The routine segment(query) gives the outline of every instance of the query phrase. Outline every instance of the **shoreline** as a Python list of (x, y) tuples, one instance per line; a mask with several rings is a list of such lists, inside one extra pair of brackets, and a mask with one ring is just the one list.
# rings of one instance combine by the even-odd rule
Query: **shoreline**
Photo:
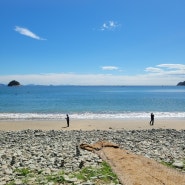
[(27, 129), (34, 130), (42, 130), (46, 131), (53, 130), (80, 130), (84, 131), (93, 130), (124, 130), (122, 129), (129, 130), (140, 130), (161, 129), (170, 129), (181, 130), (185, 130), (185, 120), (183, 119), (156, 119), (153, 126), (149, 125), (150, 120), (148, 119), (95, 119), (71, 119), (70, 122), (70, 127), (67, 127), (66, 120), (29, 120), (1, 120), (0, 123), (0, 131), (14, 131), (29, 130)]

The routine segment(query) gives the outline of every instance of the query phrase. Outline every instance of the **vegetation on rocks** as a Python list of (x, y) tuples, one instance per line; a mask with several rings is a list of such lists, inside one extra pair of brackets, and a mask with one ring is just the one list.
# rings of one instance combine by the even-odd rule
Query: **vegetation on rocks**
[(52, 185), (59, 184), (70, 185), (81, 184), (85, 183), (86, 184), (102, 185), (104, 184), (108, 185), (109, 184), (113, 185), (114, 184), (119, 184), (118, 178), (117, 178), (116, 174), (113, 173), (110, 167), (106, 162), (102, 162), (99, 167), (85, 167), (78, 171), (72, 172), (71, 173), (62, 171), (56, 173), (54, 172), (51, 174), (44, 174), (43, 171), (39, 171), (33, 170), (26, 168), (20, 168), (15, 170), (16, 176), (16, 180), (13, 179), (12, 181), (8, 183), (8, 185), (25, 184), (36, 184), (34, 185), (41, 184), (54, 184)]
[[(185, 147), (184, 143), (185, 137), (185, 130), (181, 130), (179, 131), (171, 129), (152, 129), (150, 130), (134, 130), (130, 131), (122, 130), (113, 130), (103, 131), (99, 130), (85, 131), (66, 131), (62, 130), (58, 131), (25, 130), (16, 132), (12, 131), (7, 132), (3, 131), (0, 131), (0, 144), (1, 148), (0, 153), (0, 185), (31, 184), (46, 184), (50, 185), (55, 184), (84, 184), (88, 185), (97, 184), (115, 184), (114, 177), (112, 174), (104, 175), (104, 171), (102, 166), (104, 164), (98, 155), (79, 148), (79, 143), (94, 143), (100, 140), (105, 140), (117, 144), (122, 148), (138, 155), (142, 155), (148, 158), (151, 158), (159, 162), (164, 161), (165, 164), (171, 165), (185, 173), (185, 164), (184, 157)], [(105, 182), (108, 178), (109, 182)]]
[(171, 162), (161, 161), (161, 165), (162, 164), (166, 166), (177, 170), (184, 171), (185, 171), (185, 159), (177, 162), (180, 164), (182, 165), (178, 165), (174, 163), (177, 163), (174, 161)]

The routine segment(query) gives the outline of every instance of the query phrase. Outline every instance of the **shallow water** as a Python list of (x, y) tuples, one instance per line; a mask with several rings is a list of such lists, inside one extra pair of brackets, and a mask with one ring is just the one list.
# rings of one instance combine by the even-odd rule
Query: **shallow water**
[(63, 119), (66, 113), (70, 114), (70, 117), (76, 119), (111, 119), (134, 118), (145, 118), (149, 116), (150, 112), (152, 112), (160, 118), (185, 118), (185, 87), (175, 86), (28, 86), (10, 87), (2, 86), (0, 89), (0, 120), (19, 119), (42, 119), (46, 120), (53, 119)]

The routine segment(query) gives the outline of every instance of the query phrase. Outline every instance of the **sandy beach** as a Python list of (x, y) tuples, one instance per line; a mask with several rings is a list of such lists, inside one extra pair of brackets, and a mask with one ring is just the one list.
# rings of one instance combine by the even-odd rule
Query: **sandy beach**
[[(110, 165), (112, 169), (118, 176), (120, 184), (143, 184), (152, 185), (169, 184), (173, 185), (180, 184), (184, 184), (185, 180), (184, 174), (166, 167), (157, 163), (161, 161), (173, 164), (184, 169), (184, 139), (185, 121), (169, 119), (163, 120), (156, 119), (154, 126), (149, 126), (149, 120), (145, 119), (133, 120), (129, 119), (115, 120), (117, 119), (105, 120), (83, 120), (71, 119), (70, 127), (66, 127), (66, 120), (56, 121), (0, 121), (0, 131), (3, 130), (0, 136), (1, 154), (3, 161), (0, 165), (0, 180), (2, 185), (9, 184), (16, 181), (16, 184), (24, 184), (25, 180), (29, 180), (30, 184), (38, 184), (42, 178), (43, 184), (49, 184), (48, 175), (56, 179), (61, 170), (65, 170), (66, 183), (68, 178), (68, 174), (81, 169), (81, 165), (91, 166), (98, 165), (104, 160)], [(20, 176), (16, 170), (22, 168), (31, 169), (31, 175), (25, 176)], [(77, 149), (78, 145), (87, 147), (83, 149), (93, 148), (91, 143), (95, 144), (94, 148), (100, 153), (90, 153), (82, 149), (82, 147)], [(84, 183), (75, 177), (72, 182), (82, 184)], [(93, 184), (98, 184), (100, 179), (98, 174), (98, 178), (93, 179)], [(101, 151), (97, 150), (96, 141), (99, 141)], [(110, 147), (116, 144), (121, 148)], [(93, 130), (89, 132), (85, 132), (85, 130)], [(167, 128), (172, 130), (162, 130)], [(13, 132), (5, 132), (10, 130)], [(108, 148), (104, 148), (107, 144)], [(42, 175), (39, 171), (43, 171)], [(98, 183), (94, 182), (98, 179)], [(81, 154), (79, 157), (79, 151)], [(19, 130), (22, 132), (17, 132)]]
[(90, 130), (107, 130), (111, 129), (118, 130), (122, 129), (129, 130), (138, 130), (153, 129), (157, 129), (161, 128), (164, 129), (168, 129), (185, 130), (185, 120), (183, 119), (163, 119), (155, 120), (155, 122), (153, 126), (149, 126), (149, 120), (147, 119), (140, 119), (136, 120), (130, 119), (121, 119), (123, 120), (114, 119), (106, 120), (108, 119), (90, 120), (83, 120), (71, 119), (70, 122), (70, 127), (66, 127), (66, 124), (67, 125), (65, 120), (55, 121), (39, 121), (35, 120), (25, 121), (0, 121), (0, 130), (7, 131), (12, 131), (25, 130), (29, 129), (34, 130), (38, 129), (41, 130)]

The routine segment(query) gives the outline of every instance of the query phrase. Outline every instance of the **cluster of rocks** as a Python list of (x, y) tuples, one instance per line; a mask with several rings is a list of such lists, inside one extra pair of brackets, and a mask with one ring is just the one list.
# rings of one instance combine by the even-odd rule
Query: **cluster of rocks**
[[(0, 184), (7, 184), (13, 180), (11, 179), (16, 179), (18, 175), (16, 169), (25, 168), (39, 172), (43, 174), (47, 174), (56, 173), (62, 170), (68, 173), (79, 170), (85, 166), (91, 166), (98, 167), (102, 160), (95, 154), (78, 148), (80, 143), (86, 143), (91, 144), (101, 140), (106, 140), (119, 145), (120, 147), (138, 154), (160, 161), (172, 164), (178, 168), (185, 170), (185, 130), (178, 131), (171, 129), (154, 129), (150, 130), (135, 130), (131, 131), (121, 130), (113, 130), (103, 131), (99, 130), (87, 131), (63, 131), (65, 130), (57, 131), (28, 130), (15, 132), (12, 131), (8, 132), (0, 131)], [(73, 183), (74, 184), (79, 184), (76, 178)], [(16, 184), (23, 184), (19, 180)], [(94, 183), (90, 182), (86, 185)]]

